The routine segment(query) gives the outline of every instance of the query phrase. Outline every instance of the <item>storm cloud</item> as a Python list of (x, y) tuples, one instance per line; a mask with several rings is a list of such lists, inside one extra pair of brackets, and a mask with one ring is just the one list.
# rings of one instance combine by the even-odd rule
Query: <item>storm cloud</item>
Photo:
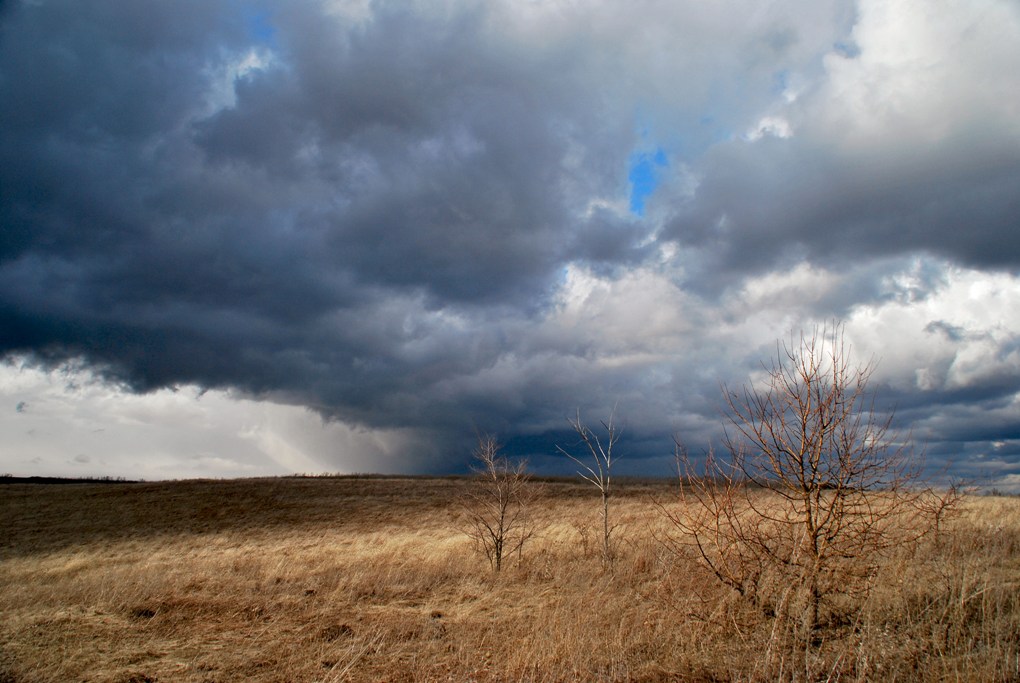
[[(960, 472), (1020, 473), (1020, 280), (1020, 9), (1007, 2), (940, 2), (938, 12), (907, 0), (758, 3), (588, 2), (235, 2), (38, 1), (5, 3), (0, 9), (0, 350), (22, 368), (77, 368), (127, 395), (182, 387), (225, 392), (239, 400), (304, 407), (351, 433), (390, 435), (374, 455), (315, 451), (322, 468), (403, 471), (459, 469), (475, 430), (489, 430), (541, 463), (578, 407), (596, 419), (618, 405), (632, 442), (632, 471), (664, 472), (672, 432), (704, 445), (719, 433), (721, 386), (744, 383), (790, 331), (839, 317), (861, 358), (879, 358), (878, 387), (937, 460), (954, 459)], [(637, 212), (631, 202), (635, 159), (657, 162)]]

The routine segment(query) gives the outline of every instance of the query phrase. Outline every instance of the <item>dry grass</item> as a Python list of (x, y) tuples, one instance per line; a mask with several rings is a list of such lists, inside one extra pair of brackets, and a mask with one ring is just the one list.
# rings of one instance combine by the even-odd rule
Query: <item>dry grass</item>
[[(703, 681), (769, 680), (788, 675), (781, 658), (768, 658), (773, 623), (743, 605), (685, 557), (660, 542), (669, 525), (654, 502), (671, 498), (669, 484), (623, 485), (613, 502), (619, 536), (614, 572), (602, 571), (597, 496), (579, 483), (549, 482), (535, 505), (541, 533), (525, 548), (524, 560), (495, 575), (473, 550), (457, 500), (466, 482), (450, 479), (337, 478), (101, 485), (1, 485), (0, 512), (0, 682), (23, 681)], [(1020, 681), (1020, 499), (971, 498), (943, 537), (909, 556), (891, 557), (850, 623), (833, 625), (813, 655), (824, 680)]]

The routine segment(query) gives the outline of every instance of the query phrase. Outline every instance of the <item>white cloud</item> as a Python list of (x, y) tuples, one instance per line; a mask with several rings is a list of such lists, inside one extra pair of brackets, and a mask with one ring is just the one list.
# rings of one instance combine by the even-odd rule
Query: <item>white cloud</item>
[[(246, 388), (308, 409), (188, 386), (136, 396), (94, 381), (86, 370), (0, 369), (1, 468), (19, 472), (163, 477), (323, 471), (413, 471), (457, 468), (456, 434), (500, 424), (511, 435), (563, 428), (563, 415), (578, 405), (604, 410), (615, 402), (651, 435), (682, 426), (707, 437), (719, 423), (719, 385), (743, 382), (789, 333), (842, 315), (860, 356), (880, 359), (878, 378), (909, 400), (918, 424), (1009, 460), (1004, 408), (981, 403), (972, 413), (956, 403), (965, 390), (1000, 400), (1020, 371), (1017, 277), (950, 264), (1015, 267), (1017, 155), (1020, 128), (1020, 16), (1014, 3), (988, 0), (816, 0), (707, 2), (570, 0), (375, 3), (365, 0), (281, 3), (252, 34), (259, 47), (237, 47), (236, 5), (207, 3), (208, 16), (167, 12), (148, 34), (113, 51), (103, 30), (87, 30), (49, 13), (33, 24), (13, 15), (0, 81), (11, 126), (0, 128), (1, 176), (16, 191), (0, 210), (24, 230), (12, 236), (0, 275), (7, 349), (88, 354), (140, 387), (177, 381)], [(627, 159), (645, 148), (670, 158), (642, 222), (627, 215)], [(115, 2), (80, 7), (81, 26), (136, 30)], [(381, 427), (372, 430), (321, 421), (315, 410)], [(966, 421), (990, 427), (963, 435)], [(67, 76), (71, 62), (92, 67)]]
[(854, 147), (869, 148), (935, 143), (952, 134), (990, 129), (1012, 133), (1014, 143), (1020, 140), (1020, 72), (1011, 66), (1020, 63), (1020, 14), (1015, 3), (998, 0), (863, 0), (859, 5), (859, 18), (851, 36), (860, 53), (849, 58), (834, 51), (824, 59), (828, 77), (817, 100), (821, 108), (808, 110), (805, 116), (818, 122), (827, 137)]
[(306, 408), (240, 398), (219, 390), (201, 392), (195, 386), (136, 395), (100, 381), (85, 370), (71, 366), (49, 372), (26, 366), (4, 364), (0, 366), (0, 429), (5, 436), (0, 446), (0, 470), (21, 476), (119, 476), (150, 479), (205, 477), (265, 476), (295, 473), (400, 471), (400, 456), (415, 437), (411, 432), (359, 430), (334, 422), (327, 423)]
[(278, 64), (275, 54), (267, 47), (252, 47), (243, 52), (226, 56), (222, 62), (207, 67), (206, 74), (208, 81), (208, 87), (203, 108), (193, 114), (197, 120), (213, 115), (217, 111), (235, 106), (236, 102), (236, 88), (238, 81), (246, 78), (254, 73), (271, 67)]
[[(858, 354), (864, 358), (873, 357), (879, 360), (879, 377), (903, 389), (917, 388), (923, 391), (958, 389), (1002, 375), (1020, 376), (1020, 355), (1017, 350), (1020, 337), (1020, 279), (1007, 273), (990, 273), (943, 264), (945, 283), (925, 296), (895, 297), (883, 302), (858, 306), (847, 319), (847, 330)], [(911, 290), (909, 270), (898, 282)]]
[(761, 119), (750, 129), (744, 135), (744, 139), (752, 142), (760, 139), (766, 136), (781, 138), (788, 138), (793, 136), (793, 130), (788, 120), (782, 117), (776, 116), (766, 116)]

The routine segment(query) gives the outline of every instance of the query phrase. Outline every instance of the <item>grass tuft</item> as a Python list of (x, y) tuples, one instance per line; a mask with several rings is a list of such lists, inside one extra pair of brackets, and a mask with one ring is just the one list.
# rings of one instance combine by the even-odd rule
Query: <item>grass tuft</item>
[[(307, 477), (213, 482), (49, 485), (4, 484), (0, 504), (0, 681), (362, 681), (743, 681), (798, 680), (777, 644), (783, 629), (762, 610), (751, 608), (705, 573), (693, 559), (663, 544), (669, 525), (656, 503), (676, 498), (667, 482), (623, 481), (614, 498), (618, 542), (611, 570), (602, 564), (597, 532), (599, 499), (577, 482), (547, 481), (532, 508), (537, 533), (497, 578), (470, 544), (457, 502), (467, 483), (464, 479)], [(1020, 681), (1020, 499), (974, 496), (938, 540), (889, 558), (876, 572), (865, 600), (842, 612), (837, 604), (814, 646), (811, 667), (821, 681)]]

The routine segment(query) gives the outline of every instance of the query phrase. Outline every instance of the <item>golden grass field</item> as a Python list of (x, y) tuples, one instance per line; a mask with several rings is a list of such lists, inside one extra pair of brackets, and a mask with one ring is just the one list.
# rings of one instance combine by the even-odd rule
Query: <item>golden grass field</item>
[[(672, 531), (660, 505), (675, 505), (675, 492), (668, 482), (623, 483), (612, 500), (618, 546), (614, 570), (604, 571), (598, 554), (598, 493), (579, 482), (546, 482), (532, 512), (540, 532), (499, 576), (473, 547), (459, 503), (468, 480), (350, 477), (118, 484), (0, 485), (0, 683), (48, 681), (755, 681), (792, 675), (771, 652), (772, 625), (767, 617), (745, 608), (692, 561), (663, 540)], [(1020, 681), (1020, 498), (968, 497), (942, 536), (885, 560), (853, 622), (829, 631), (811, 654), (820, 680), (873, 681)]]

